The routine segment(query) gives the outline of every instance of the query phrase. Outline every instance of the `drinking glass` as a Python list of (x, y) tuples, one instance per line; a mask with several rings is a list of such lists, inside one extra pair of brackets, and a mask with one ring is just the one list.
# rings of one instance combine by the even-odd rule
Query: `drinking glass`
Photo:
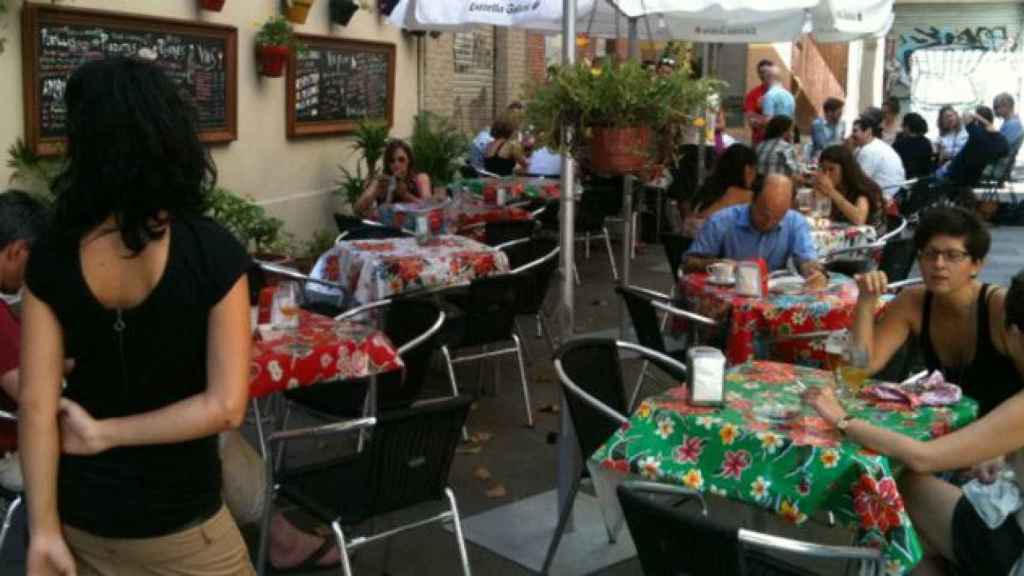
[(821, 218), (828, 218), (831, 214), (831, 199), (827, 196), (820, 194), (814, 194), (814, 212), (816, 217)]
[(797, 208), (802, 214), (808, 214), (812, 212), (814, 208), (814, 194), (812, 189), (808, 188), (801, 188), (797, 190), (796, 198)]
[(271, 322), (276, 327), (288, 329), (299, 328), (299, 310), (301, 303), (302, 290), (298, 283), (289, 281), (278, 284), (274, 293)]

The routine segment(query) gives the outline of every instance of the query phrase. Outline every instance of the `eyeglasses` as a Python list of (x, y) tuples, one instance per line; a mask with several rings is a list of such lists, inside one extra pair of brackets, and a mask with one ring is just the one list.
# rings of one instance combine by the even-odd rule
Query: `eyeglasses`
[(408, 158), (404, 156), (396, 156), (391, 159), (391, 163), (405, 164), (408, 162)]
[(943, 250), (926, 249), (918, 251), (918, 256), (923, 260), (931, 262), (936, 262), (940, 256), (947, 262), (955, 264), (962, 262), (970, 256), (968, 252), (954, 249), (948, 250)]

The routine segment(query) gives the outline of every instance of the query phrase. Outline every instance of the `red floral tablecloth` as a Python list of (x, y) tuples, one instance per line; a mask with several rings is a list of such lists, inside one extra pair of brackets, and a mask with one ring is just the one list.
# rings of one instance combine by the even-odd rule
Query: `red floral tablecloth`
[(844, 329), (851, 327), (858, 291), (855, 283), (850, 277), (832, 273), (826, 290), (795, 295), (770, 293), (766, 298), (754, 298), (737, 295), (733, 287), (708, 284), (706, 273), (685, 274), (680, 281), (681, 293), (687, 302), (688, 309), (719, 321), (726, 332), (726, 356), (730, 364), (740, 364), (756, 357), (821, 367), (827, 364), (822, 340), (799, 340), (770, 343), (772, 339), (803, 333)]
[(509, 201), (524, 199), (536, 199), (540, 200), (555, 199), (560, 198), (560, 180), (556, 178), (509, 177), (505, 178), (488, 178), (466, 179), (450, 184), (451, 189), (464, 189), (478, 196), (490, 195), (499, 187), (507, 188)]
[(349, 303), (364, 304), (415, 289), (450, 286), (509, 270), (508, 257), (502, 252), (466, 237), (443, 235), (431, 239), (423, 245), (418, 244), (415, 238), (406, 238), (341, 242), (322, 256), (312, 273), (321, 278), (345, 285)]
[[(858, 545), (881, 548), (886, 561), (885, 574), (900, 575), (910, 571), (923, 556), (919, 540), (899, 494), (891, 460), (843, 438), (809, 408), (802, 405), (799, 396), (805, 386), (831, 386), (832, 378), (828, 372), (805, 367), (769, 362), (752, 362), (728, 369), (725, 385), (726, 404), (722, 409), (691, 406), (684, 386), (643, 401), (628, 421), (590, 457), (592, 471), (597, 466), (595, 485), (603, 502), (614, 495), (614, 485), (631, 472), (653, 481), (678, 484), (765, 508), (799, 525), (818, 511), (833, 511), (839, 520), (858, 529)], [(949, 407), (876, 406), (862, 399), (842, 399), (849, 413), (880, 426), (922, 440), (941, 436), (976, 419), (977, 403), (967, 397)], [(779, 420), (774, 414), (791, 413), (789, 419)]]
[(455, 230), (460, 234), (482, 242), (485, 238), (485, 226), (487, 222), (506, 221), (519, 221), (532, 219), (532, 214), (523, 208), (512, 206), (500, 206), (490, 205), (478, 200), (469, 200), (452, 209), (452, 215), (455, 222)]
[(250, 397), (260, 397), (287, 389), (328, 381), (362, 378), (404, 368), (403, 364), (391, 342), (382, 332), (364, 324), (347, 321), (335, 321), (331, 318), (300, 310), (300, 324), (298, 329), (277, 332), (272, 340), (262, 340), (258, 333), (253, 345), (250, 373)]

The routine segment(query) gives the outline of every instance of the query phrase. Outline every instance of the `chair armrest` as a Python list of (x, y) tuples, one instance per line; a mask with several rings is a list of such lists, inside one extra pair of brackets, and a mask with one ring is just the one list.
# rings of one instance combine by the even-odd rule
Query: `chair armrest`
[(439, 332), (443, 326), (446, 318), (445, 314), (442, 310), (438, 310), (438, 317), (434, 324), (430, 326), (427, 330), (415, 338), (407, 342), (396, 350), (399, 356), (402, 356)]
[(17, 422), (17, 415), (8, 411), (0, 410), (0, 421), (4, 421)]
[(391, 299), (383, 299), (350, 309), (334, 318), (335, 321), (347, 320), (375, 309), (387, 306), (391, 304)]
[(623, 424), (628, 423), (628, 418), (608, 406), (582, 389), (574, 383), (564, 371), (560, 358), (556, 358), (554, 361), (555, 368), (562, 385), (575, 395), (595, 409), (601, 412), (607, 417), (618, 424)]
[[(557, 246), (547, 254), (537, 259), (527, 263), (509, 272), (509, 274), (521, 274), (529, 271), (544, 264), (551, 259), (556, 257), (561, 249)], [(517, 240), (512, 242), (518, 242)]]
[(330, 424), (273, 432), (267, 439), (268, 447), (279, 442), (301, 439), (319, 438), (349, 433), (372, 428), (376, 425), (376, 417), (361, 418), (336, 422)]
[(656, 365), (661, 369), (678, 380), (685, 382), (688, 377), (688, 371), (687, 366), (675, 359), (667, 355), (632, 342), (618, 340), (616, 343), (618, 348), (632, 351), (639, 354), (642, 358)]
[(763, 533), (740, 528), (738, 532), (738, 538), (744, 545), (768, 551), (789, 552), (801, 555), (825, 559), (834, 559), (838, 560), (847, 559), (881, 562), (881, 551), (874, 548), (869, 548), (811, 543), (793, 539)]
[(890, 231), (878, 239), (877, 242), (883, 244), (893, 238), (899, 237), (908, 226), (908, 222), (906, 218), (900, 217), (901, 223), (894, 230)]
[(339, 283), (313, 277), (299, 272), (291, 268), (277, 264), (259, 260), (255, 260), (258, 266), (263, 270), (267, 272), (303, 282), (310, 282), (330, 287), (344, 292), (344, 287)]
[(832, 251), (827, 254), (822, 258), (822, 262), (826, 263), (831, 262), (837, 257), (846, 254), (854, 254), (864, 252), (868, 252), (884, 248), (885, 242), (881, 241), (877, 241), (872, 243), (849, 247), (840, 248)]
[(627, 489), (637, 492), (660, 495), (679, 497), (686, 499), (694, 499), (700, 504), (703, 514), (707, 514), (708, 508), (703, 495), (700, 491), (680, 485), (636, 480), (626, 480), (621, 485)]
[(527, 243), (531, 241), (531, 238), (525, 237), (506, 242), (492, 247), (496, 250), (504, 250), (514, 246)]
[(924, 283), (923, 278), (919, 277), (915, 277), (913, 278), (909, 278), (904, 280), (891, 283), (887, 285), (886, 292), (897, 292), (906, 287)]
[(675, 316), (686, 318), (691, 321), (711, 327), (718, 327), (718, 322), (712, 319), (702, 315), (675, 307), (669, 304), (662, 302), (654, 301), (650, 303), (656, 308)]

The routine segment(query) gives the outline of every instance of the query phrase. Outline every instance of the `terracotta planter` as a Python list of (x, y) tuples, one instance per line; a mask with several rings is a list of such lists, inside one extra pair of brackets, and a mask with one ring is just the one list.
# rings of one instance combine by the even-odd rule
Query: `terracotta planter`
[(257, 47), (257, 57), (260, 67), (259, 71), (261, 75), (269, 77), (281, 77), (289, 58), (289, 48), (285, 46), (262, 45)]
[(648, 160), (648, 150), (652, 136), (650, 128), (644, 127), (611, 128), (601, 127), (593, 127), (591, 143), (591, 158), (593, 170), (599, 173), (611, 175), (618, 175), (637, 172), (643, 169)]
[(359, 9), (359, 5), (353, 0), (331, 0), (329, 7), (329, 15), (332, 22), (346, 27), (351, 20), (355, 13)]
[(226, 0), (198, 0), (199, 7), (204, 10), (220, 12)]
[(297, 24), (305, 24), (310, 10), (315, 0), (291, 0), (290, 4), (285, 2), (284, 8), (285, 17), (290, 21)]

